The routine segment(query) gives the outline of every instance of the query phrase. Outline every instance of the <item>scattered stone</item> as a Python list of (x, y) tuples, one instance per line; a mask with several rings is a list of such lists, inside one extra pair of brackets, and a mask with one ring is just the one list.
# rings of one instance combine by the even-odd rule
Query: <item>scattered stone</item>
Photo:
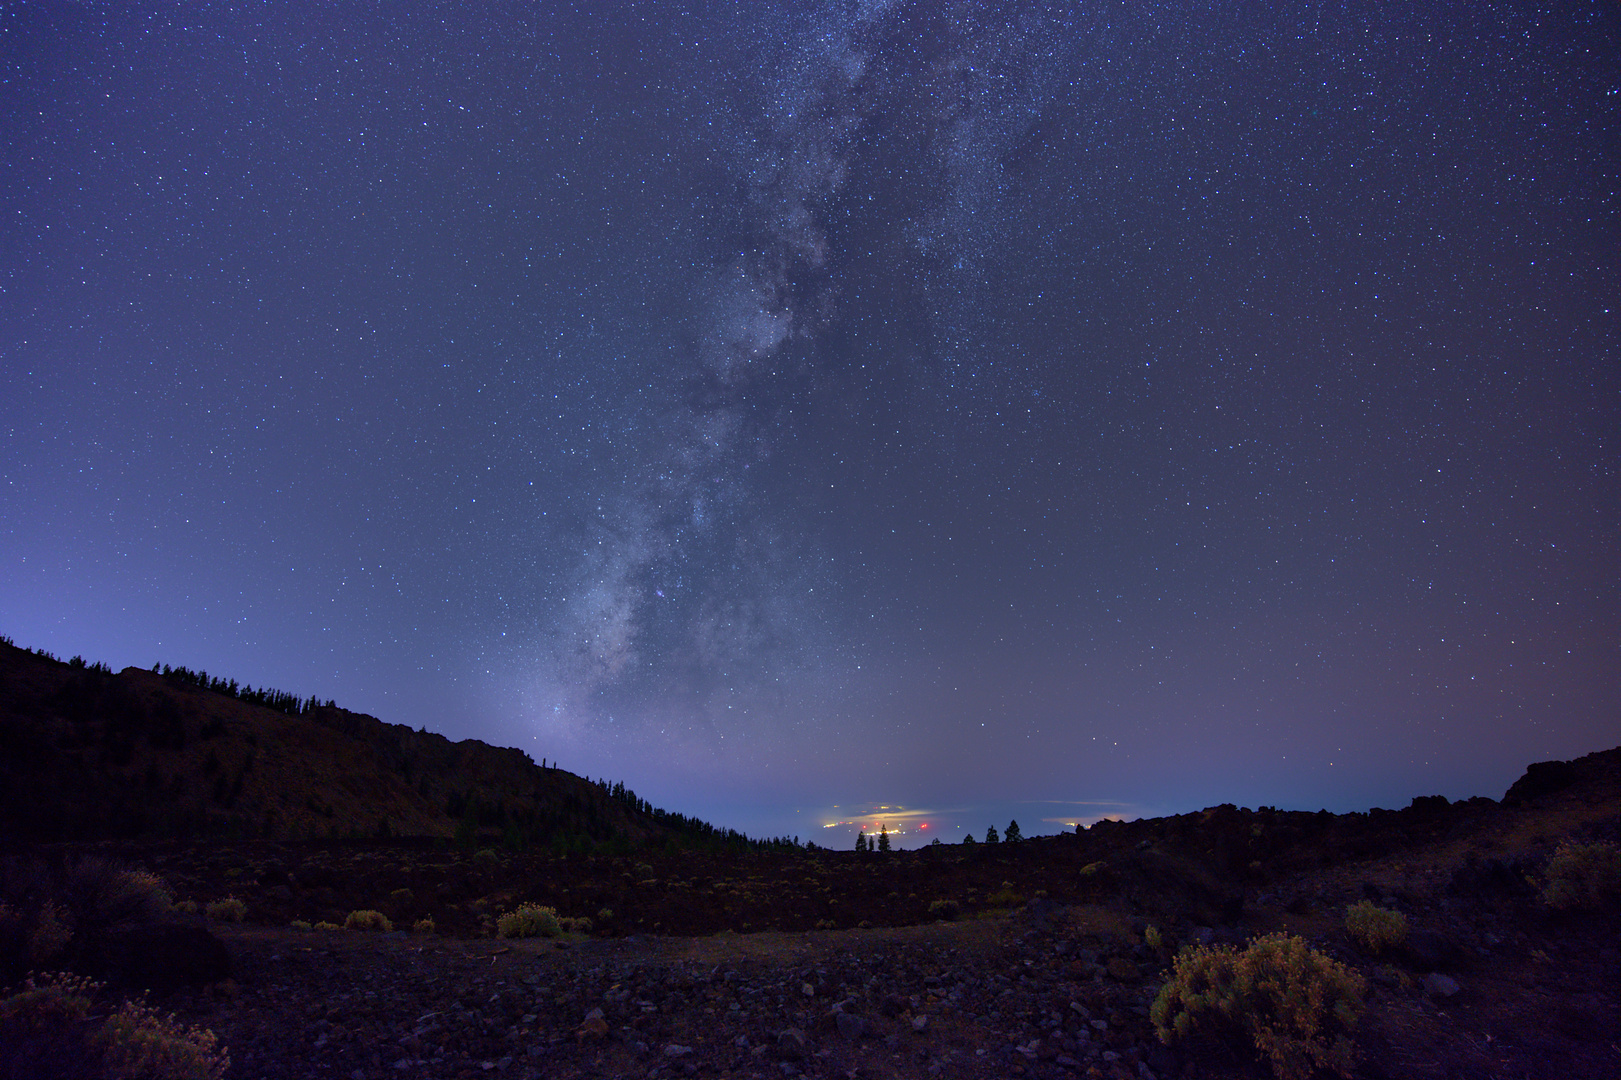
[(1111, 957), (1107, 962), (1107, 970), (1110, 976), (1119, 982), (1137, 982), (1141, 977), (1141, 973), (1136, 964), (1122, 957)]
[(928, 1028), (929, 1019), (927, 1015), (917, 1015), (912, 1018), (911, 1022), (911, 1026), (914, 1032), (923, 1033)]
[(779, 1034), (777, 1042), (779, 1055), (786, 1060), (800, 1060), (805, 1057), (808, 1049), (808, 1041), (804, 1032), (797, 1028), (789, 1028), (784, 1030)]
[(870, 1022), (864, 1017), (841, 1011), (835, 1014), (838, 1033), (848, 1041), (854, 1042), (867, 1035), (870, 1029)]
[(1425, 994), (1431, 997), (1445, 997), (1450, 998), (1459, 992), (1460, 987), (1456, 980), (1447, 975), (1433, 972), (1423, 976), (1420, 984)]
[(663, 1052), (664, 1056), (672, 1059), (686, 1056), (694, 1052), (692, 1047), (674, 1043), (670, 1043), (664, 1047)]

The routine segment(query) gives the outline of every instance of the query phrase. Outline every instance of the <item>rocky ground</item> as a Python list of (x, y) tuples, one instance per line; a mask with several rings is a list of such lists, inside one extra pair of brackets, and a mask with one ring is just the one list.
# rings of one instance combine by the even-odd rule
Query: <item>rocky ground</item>
[[(1621, 1077), (1621, 897), (1569, 911), (1553, 907), (1539, 889), (1560, 842), (1621, 840), (1621, 750), (1533, 770), (1502, 801), (1418, 799), (1405, 810), (1334, 816), (1224, 806), (1174, 818), (1097, 825), (1079, 835), (879, 854), (798, 849), (745, 853), (661, 851), (566, 858), (447, 849), (442, 842), (107, 845), (39, 850), (7, 861), (10, 902), (21, 912), (45, 869), (90, 856), (153, 870), (184, 907), (238, 898), (247, 921), (191, 918), (97, 934), (82, 918), (60, 962), (138, 988), (168, 981), (153, 1003), (214, 1031), (232, 1054), (231, 1077), (865, 1077), (1197, 1078), (1270, 1076), (1246, 1045), (1209, 1041), (1163, 1046), (1148, 1015), (1176, 950), (1193, 943), (1242, 943), (1282, 929), (1361, 973), (1369, 986), (1357, 1039), (1360, 1077), (1423, 1080)], [(1346, 933), (1346, 908), (1364, 898), (1405, 918), (1404, 944), (1373, 956)], [(496, 915), (529, 900), (581, 921), (563, 938), (510, 940), (492, 935)], [(378, 932), (295, 929), (361, 908), (378, 908), (402, 928), (431, 917), (433, 930)]]
[[(901, 928), (676, 938), (587, 938), (509, 941), (232, 927), (220, 929), (235, 966), (231, 983), (173, 997), (165, 1006), (216, 1031), (233, 1054), (233, 1077), (645, 1077), (714, 1076), (1153, 1078), (1270, 1076), (1242, 1046), (1207, 1042), (1168, 1048), (1155, 1037), (1147, 1013), (1163, 977), (1167, 954), (1148, 948), (1130, 917), (1108, 907), (1036, 900), (1013, 912), (968, 921)], [(1615, 918), (1487, 920), (1480, 935), (1442, 913), (1401, 955), (1365, 958), (1332, 934), (1313, 935), (1316, 945), (1364, 971), (1370, 982), (1368, 1009), (1359, 1032), (1361, 1076), (1445, 1080), (1456, 1077), (1556, 1078), (1621, 1076)], [(1193, 929), (1194, 938), (1231, 938), (1294, 919), (1286, 911), (1262, 909), (1244, 926)]]

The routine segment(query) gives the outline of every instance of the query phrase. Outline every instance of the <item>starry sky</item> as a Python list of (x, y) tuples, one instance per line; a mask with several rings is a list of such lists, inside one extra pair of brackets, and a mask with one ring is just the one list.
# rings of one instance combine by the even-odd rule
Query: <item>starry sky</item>
[(61, 2), (0, 4), (0, 630), (19, 644), (121, 665), (165, 661), (320, 698), (415, 727), (512, 746), (721, 825), (847, 847), (858, 824), (886, 823), (908, 845), (1018, 820), (1027, 836), (1102, 817), (1181, 812), (1222, 802), (1337, 811), (1503, 792), (1529, 761), (1576, 756), (1621, 742), (1621, 614), (1617, 479), (1621, 12), (1613, 3), (904, 2), (136, 4)]

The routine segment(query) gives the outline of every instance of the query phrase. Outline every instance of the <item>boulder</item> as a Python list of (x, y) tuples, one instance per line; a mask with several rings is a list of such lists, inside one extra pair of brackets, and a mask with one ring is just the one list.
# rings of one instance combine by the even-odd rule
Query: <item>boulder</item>
[(230, 959), (223, 942), (202, 926), (160, 923), (132, 926), (109, 931), (86, 943), (83, 965), (86, 970), (115, 985), (130, 989), (169, 992), (184, 986), (199, 986), (221, 981), (229, 976), (231, 969)]

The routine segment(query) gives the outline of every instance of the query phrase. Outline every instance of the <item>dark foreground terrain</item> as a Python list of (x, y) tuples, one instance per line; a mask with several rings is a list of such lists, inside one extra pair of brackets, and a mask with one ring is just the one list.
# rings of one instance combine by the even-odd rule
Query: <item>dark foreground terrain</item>
[[(156, 872), (183, 907), (240, 899), (244, 921), (192, 919), (223, 942), (230, 972), (198, 965), (176, 938), (173, 979), (160, 956), (110, 963), (90, 930), (64, 948), (63, 961), (125, 983), (179, 985), (153, 997), (162, 1008), (215, 1031), (232, 1054), (232, 1077), (894, 1076), (1159, 1077), (1271, 1076), (1241, 1042), (1197, 1041), (1166, 1047), (1154, 1035), (1147, 1013), (1178, 947), (1194, 942), (1242, 942), (1274, 930), (1290, 930), (1367, 978), (1366, 1011), (1356, 1032), (1360, 1077), (1621, 1077), (1621, 906), (1612, 892), (1589, 906), (1557, 909), (1543, 896), (1549, 858), (1562, 841), (1613, 841), (1621, 830), (1621, 749), (1534, 768), (1501, 801), (1420, 799), (1404, 810), (1338, 816), (1219, 807), (1180, 817), (1098, 825), (1077, 835), (883, 854), (796, 849), (700, 854), (659, 847), (625, 855), (529, 855), (455, 849), (448, 841), (277, 841), (55, 845), (18, 852), (18, 859), (66, 863), (92, 854)], [(1404, 944), (1371, 956), (1345, 932), (1346, 907), (1364, 898), (1404, 915), (1410, 932)], [(527, 900), (579, 921), (558, 938), (496, 938), (495, 917)], [(403, 929), (431, 918), (432, 931), (296, 930), (290, 923), (342, 923), (356, 909), (378, 910)]]

